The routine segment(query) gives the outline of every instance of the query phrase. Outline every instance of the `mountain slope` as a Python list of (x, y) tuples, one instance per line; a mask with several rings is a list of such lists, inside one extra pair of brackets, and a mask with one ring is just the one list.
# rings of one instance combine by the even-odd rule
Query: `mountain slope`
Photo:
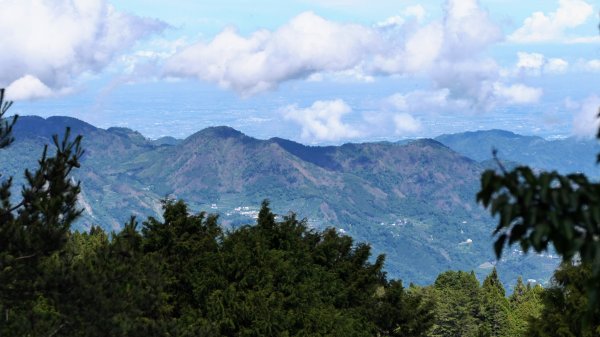
[(487, 130), (438, 136), (436, 139), (455, 151), (481, 162), (492, 158), (492, 150), (497, 148), (499, 159), (507, 160), (545, 170), (557, 170), (562, 173), (582, 172), (592, 177), (600, 178), (600, 173), (595, 162), (596, 155), (600, 150), (597, 140), (583, 139), (572, 137), (563, 139), (549, 140), (533, 136), (524, 136), (501, 130)]
[[(122, 128), (100, 129), (70, 118), (55, 118), (23, 117), (15, 134), (18, 142), (0, 152), (0, 171), (19, 176), (23, 169), (34, 165), (43, 143), (48, 143), (51, 132), (58, 132), (68, 125), (84, 135), (83, 145), (86, 152), (76, 176), (82, 183), (81, 206), (87, 212), (78, 225), (84, 229), (93, 223), (116, 230), (132, 213), (143, 219), (147, 216), (160, 216), (160, 199), (165, 197), (185, 199), (195, 209), (219, 213), (224, 226), (235, 227), (252, 221), (262, 200), (271, 199), (273, 209), (281, 215), (294, 210), (316, 228), (333, 227), (352, 236), (358, 241), (371, 242), (374, 252), (387, 254), (386, 269), (392, 276), (419, 283), (432, 282), (439, 272), (449, 269), (475, 270), (480, 274), (488, 273), (486, 268), (493, 259), (490, 235), (494, 221), (475, 203), (474, 196), (477, 191), (483, 166), (435, 140), (425, 139), (400, 144), (381, 142), (322, 147), (307, 146), (279, 138), (259, 140), (227, 127), (206, 128), (183, 140), (166, 144), (151, 141), (134, 131)], [(532, 267), (524, 277), (529, 278), (547, 278), (556, 261), (541, 257), (528, 257)], [(498, 265), (507, 280), (514, 279), (524, 259), (516, 251)]]

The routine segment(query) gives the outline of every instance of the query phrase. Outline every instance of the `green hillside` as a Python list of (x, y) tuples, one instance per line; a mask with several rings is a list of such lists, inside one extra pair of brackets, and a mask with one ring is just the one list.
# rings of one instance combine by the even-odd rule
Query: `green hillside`
[(436, 137), (437, 140), (457, 152), (481, 162), (491, 159), (493, 149), (497, 150), (499, 159), (511, 161), (537, 169), (548, 170), (556, 170), (562, 173), (582, 172), (590, 177), (599, 178), (600, 173), (594, 159), (600, 150), (597, 140), (572, 137), (561, 139), (547, 140), (540, 137), (519, 135), (508, 131), (500, 130), (481, 131), (460, 133)]
[[(0, 151), (1, 171), (19, 178), (24, 167), (33, 167), (40, 153), (41, 145), (48, 142), (51, 133), (59, 133), (67, 126), (84, 135), (83, 146), (86, 152), (82, 160), (82, 168), (74, 174), (83, 183), (79, 202), (85, 213), (76, 226), (82, 228), (98, 225), (107, 229), (117, 229), (133, 214), (143, 219), (149, 216), (161, 217), (160, 200), (166, 197), (185, 200), (194, 211), (203, 210), (219, 214), (222, 225), (231, 228), (254, 222), (262, 199), (271, 199), (274, 211), (281, 216), (293, 211), (307, 218), (308, 224), (317, 229), (332, 227), (361, 241), (371, 243), (374, 253), (387, 255), (385, 270), (393, 277), (420, 284), (431, 283), (439, 273), (449, 269), (475, 270), (478, 275), (486, 275), (495, 261), (491, 247), (491, 233), (494, 221), (474, 202), (483, 165), (456, 152), (434, 140), (424, 139), (401, 144), (380, 142), (323, 147), (313, 147), (277, 138), (262, 140), (249, 137), (229, 127), (215, 127), (202, 130), (182, 141), (154, 142), (131, 130), (123, 128), (100, 129), (75, 119), (63, 117), (21, 117), (15, 132), (16, 142), (10, 147)], [(557, 261), (549, 256), (521, 256), (519, 251), (513, 251), (497, 264), (506, 283), (513, 284), (518, 275), (542, 281), (547, 280)]]

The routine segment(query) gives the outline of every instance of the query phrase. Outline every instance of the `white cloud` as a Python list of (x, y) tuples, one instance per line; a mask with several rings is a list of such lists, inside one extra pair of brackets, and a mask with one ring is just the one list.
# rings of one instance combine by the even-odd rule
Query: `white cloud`
[(411, 115), (407, 113), (400, 113), (396, 115), (393, 118), (395, 126), (395, 131), (397, 135), (402, 135), (414, 133), (421, 130), (421, 125), (420, 121), (416, 119)]
[[(447, 0), (444, 18), (424, 25), (415, 20), (404, 22), (407, 15), (420, 19), (426, 14), (422, 6), (407, 7), (400, 17), (394, 17), (375, 27), (333, 22), (309, 12), (301, 14), (275, 31), (259, 30), (247, 37), (239, 35), (233, 28), (228, 28), (209, 41), (196, 43), (181, 51), (169, 60), (164, 68), (166, 76), (185, 77), (194, 77), (217, 84), (222, 87), (234, 90), (244, 95), (250, 95), (277, 87), (281, 82), (301, 78), (310, 78), (315, 73), (343, 73), (363, 74), (354, 78), (371, 79), (373, 75), (386, 75), (434, 73), (441, 69), (451, 69), (454, 64), (478, 59), (488, 46), (502, 39), (500, 27), (492, 22), (487, 12), (481, 9), (476, 0)], [(490, 60), (477, 63), (484, 66), (483, 72), (487, 72)]]
[(543, 89), (530, 87), (522, 84), (512, 84), (508, 85), (498, 81), (494, 82), (484, 82), (485, 87), (481, 88), (479, 92), (473, 93), (484, 95), (476, 100), (468, 97), (463, 97), (453, 96), (450, 89), (446, 88), (434, 90), (418, 90), (405, 93), (397, 93), (388, 97), (383, 104), (393, 111), (410, 113), (411, 115), (426, 114), (440, 114), (455, 113), (468, 114), (479, 113), (483, 110), (488, 110), (500, 106), (535, 103), (539, 101), (543, 93)]
[(476, 56), (487, 49), (490, 45), (500, 41), (504, 38), (499, 26), (491, 20), (488, 13), (480, 7), (478, 0), (449, 0), (446, 5), (446, 12), (444, 20), (445, 32), (445, 53), (447, 58), (454, 59), (463, 59)]
[(418, 29), (408, 36), (399, 48), (391, 48), (381, 54), (375, 55), (373, 67), (377, 71), (389, 74), (400, 73), (416, 73), (429, 70), (434, 63), (439, 57), (442, 50), (444, 35), (443, 28), (439, 23), (434, 23)]
[(552, 58), (548, 59), (542, 54), (536, 53), (517, 52), (518, 60), (516, 66), (516, 75), (523, 75), (538, 76), (544, 74), (558, 74), (565, 73), (569, 65), (566, 60), (558, 58)]
[(338, 99), (329, 101), (316, 101), (310, 107), (304, 108), (300, 108), (296, 105), (291, 105), (282, 109), (283, 114), (286, 119), (299, 123), (302, 129), (301, 136), (304, 140), (311, 141), (335, 141), (354, 138), (360, 136), (360, 132), (342, 121), (342, 117), (347, 114), (351, 113), (352, 109), (342, 100)]
[[(595, 136), (600, 125), (600, 121), (598, 118), (600, 103), (600, 97), (596, 95), (592, 95), (584, 100), (581, 104), (577, 104), (578, 110), (575, 112), (573, 122), (573, 133), (582, 137), (591, 137)], [(571, 107), (573, 108), (573, 103), (570, 103)]]
[(567, 70), (569, 65), (567, 61), (559, 58), (552, 58), (547, 61), (547, 62), (544, 68), (544, 71), (548, 73), (552, 73), (557, 74), (565, 73)]
[(600, 59), (592, 59), (594, 60), (580, 61), (580, 65), (582, 69), (585, 71), (600, 72)]
[[(487, 48), (504, 39), (500, 26), (492, 21), (488, 12), (481, 8), (477, 0), (446, 0), (443, 18), (423, 24), (417, 20), (405, 20), (410, 14), (418, 19), (426, 15), (422, 6), (408, 7), (400, 16), (391, 18), (373, 27), (329, 21), (311, 12), (302, 13), (275, 31), (259, 30), (248, 36), (242, 36), (234, 28), (228, 28), (209, 41), (195, 43), (177, 53), (168, 60), (164, 69), (165, 76), (198, 78), (235, 91), (245, 96), (276, 88), (280, 83), (295, 79), (319, 80), (347, 78), (363, 81), (374, 81), (377, 76), (407, 76), (428, 77), (434, 85), (430, 92), (445, 90), (450, 103), (469, 106), (469, 110), (487, 110), (498, 104), (498, 99), (505, 100), (507, 92), (513, 83), (501, 83), (501, 67), (490, 57), (486, 55)], [(510, 103), (517, 104), (530, 101), (523, 97), (532, 94), (530, 90), (520, 96), (512, 92)], [(502, 90), (495, 90), (493, 86), (499, 86)]]
[(592, 36), (574, 37), (573, 37), (566, 40), (563, 42), (570, 44), (585, 44), (600, 43), (600, 36), (596, 35)]
[(529, 17), (525, 19), (523, 25), (509, 36), (510, 41), (518, 43), (545, 42), (555, 42), (557, 41), (568, 42), (573, 39), (566, 38), (565, 33), (568, 29), (574, 28), (586, 22), (594, 13), (593, 6), (582, 0), (559, 0), (559, 6), (556, 11), (548, 14), (541, 12), (535, 12)]
[(507, 103), (516, 104), (524, 104), (535, 103), (539, 101), (543, 93), (542, 89), (530, 87), (522, 84), (515, 84), (508, 86), (499, 83), (495, 83), (493, 89), (495, 94), (501, 99), (507, 100)]
[(391, 28), (404, 25), (408, 19), (414, 18), (418, 22), (422, 22), (426, 15), (426, 11), (424, 7), (420, 5), (414, 5), (406, 8), (402, 11), (400, 15), (395, 15), (377, 23), (374, 27), (383, 28)]
[(503, 36), (500, 27), (490, 19), (489, 14), (479, 6), (479, 2), (475, 0), (448, 0), (444, 8), (444, 15), (442, 19), (414, 29), (404, 35), (400, 34), (398, 40), (391, 44), (394, 48), (387, 50), (387, 54), (377, 55), (374, 59), (374, 68), (381, 72), (391, 74), (423, 74), (431, 79), (434, 85), (432, 92), (439, 94), (439, 90), (447, 89), (449, 101), (471, 106), (472, 109), (487, 110), (496, 104), (492, 86), (499, 79), (501, 69), (492, 58), (484, 56), (488, 47), (502, 40)]
[(404, 25), (406, 23), (406, 19), (405, 16), (401, 15), (397, 15), (388, 18), (375, 24), (375, 27), (382, 28), (391, 28)]
[(48, 87), (37, 78), (31, 75), (26, 75), (13, 82), (6, 88), (7, 96), (8, 100), (27, 100), (43, 98), (49, 97), (53, 95), (52, 89)]
[(535, 53), (517, 52), (518, 60), (516, 66), (520, 71), (529, 72), (536, 74), (540, 74), (543, 66), (545, 62), (545, 56), (539, 53)]
[(306, 77), (315, 72), (342, 71), (354, 68), (364, 60), (367, 54), (379, 49), (379, 40), (372, 29), (360, 25), (335, 23), (324, 19), (309, 11), (296, 17), (290, 22), (274, 32), (263, 30), (255, 32), (248, 38), (241, 36), (232, 28), (228, 28), (208, 43), (196, 43), (177, 54), (167, 62), (165, 69), (167, 76), (196, 77), (203, 80), (218, 83), (221, 87), (235, 90), (246, 96), (276, 87), (281, 82), (292, 79)]
[(79, 75), (99, 71), (111, 62), (120, 53), (141, 38), (164, 29), (166, 25), (158, 20), (146, 19), (119, 12), (104, 0), (73, 1), (69, 0), (42, 1), (36, 0), (4, 0), (0, 13), (0, 33), (3, 49), (0, 55), (0, 85), (24, 90), (31, 87), (32, 93), (19, 92), (12, 97), (38, 97), (51, 95), (48, 90), (55, 94), (59, 93), (70, 86)]
[(426, 11), (424, 7), (420, 5), (414, 5), (408, 7), (403, 10), (402, 14), (407, 17), (415, 17), (420, 23), (424, 19), (426, 15)]
[[(518, 104), (529, 104), (538, 102), (543, 93), (542, 89), (526, 86), (522, 84), (514, 84), (508, 85), (501, 82), (486, 82), (486, 88), (481, 90), (486, 96), (479, 99), (479, 101), (474, 101), (470, 98), (453, 96), (448, 88), (433, 90), (418, 90), (405, 93), (397, 93), (387, 98), (384, 104), (394, 111), (416, 114), (473, 113), (477, 113), (484, 109), (490, 109), (498, 106), (502, 106)], [(481, 106), (484, 102), (488, 106)]]
[(479, 58), (484, 51), (492, 44), (502, 40), (502, 33), (499, 26), (492, 22), (487, 12), (480, 8), (477, 0), (448, 0), (444, 8), (444, 17), (440, 20), (434, 21), (424, 26), (406, 25), (401, 27), (392, 34), (388, 32), (385, 36), (387, 48), (374, 56), (373, 69), (388, 74), (403, 73), (416, 73), (437, 71), (437, 65), (444, 63), (452, 63)]

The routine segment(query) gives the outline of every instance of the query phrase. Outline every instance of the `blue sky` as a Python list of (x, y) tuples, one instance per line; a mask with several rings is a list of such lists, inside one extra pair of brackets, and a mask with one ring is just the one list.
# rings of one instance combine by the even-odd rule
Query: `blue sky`
[(229, 125), (258, 138), (278, 136), (312, 144), (323, 144), (436, 136), (442, 133), (495, 128), (545, 136), (593, 136), (598, 125), (595, 118), (599, 104), (600, 46), (598, 4), (587, 0), (529, 1), (501, 0), (394, 1), (376, 0), (227, 1), (153, 0), (5, 0), (0, 15), (0, 37), (4, 51), (0, 55), (0, 84), (17, 103), (12, 112), (45, 116), (60, 115), (74, 116), (101, 127), (127, 126), (153, 138), (170, 135), (182, 138), (210, 125)]

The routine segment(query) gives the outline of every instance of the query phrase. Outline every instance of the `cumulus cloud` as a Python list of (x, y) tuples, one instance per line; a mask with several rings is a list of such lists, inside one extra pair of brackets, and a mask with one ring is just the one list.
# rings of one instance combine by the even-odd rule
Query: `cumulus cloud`
[(518, 60), (516, 66), (520, 71), (525, 72), (530, 72), (534, 74), (540, 74), (542, 67), (545, 62), (545, 56), (539, 53), (535, 53), (517, 52)]
[(436, 70), (431, 75), (436, 87), (449, 90), (449, 94), (452, 99), (464, 101), (469, 104), (469, 110), (474, 111), (488, 111), (497, 105), (499, 102), (493, 91), (493, 85), (499, 81), (500, 68), (494, 60), (487, 59), (481, 60), (473, 60), (457, 62), (442, 62), (436, 66)]
[(583, 61), (585, 60), (580, 60), (580, 68), (581, 68), (585, 71), (600, 72), (600, 59), (592, 59), (594, 60), (589, 60)]
[(388, 33), (385, 35), (387, 48), (374, 56), (373, 66), (374, 70), (387, 74), (404, 73), (414, 74), (419, 73), (436, 72), (438, 64), (459, 62), (478, 58), (492, 44), (501, 40), (503, 36), (500, 27), (491, 20), (488, 13), (480, 8), (478, 1), (474, 0), (448, 0), (444, 8), (444, 17), (440, 20), (432, 22), (423, 26), (405, 24), (399, 25), (393, 34)]
[(547, 59), (543, 54), (536, 53), (517, 52), (518, 59), (516, 66), (516, 73), (519, 75), (523, 75), (538, 76), (544, 74), (560, 74), (566, 72), (569, 65), (566, 60), (558, 58), (551, 58)]
[(200, 42), (190, 46), (171, 58), (165, 66), (165, 73), (170, 76), (185, 77), (194, 77), (216, 83), (221, 87), (235, 90), (245, 95), (249, 95), (276, 87), (281, 82), (292, 79), (306, 77), (316, 72), (349, 70), (355, 67), (365, 59), (367, 54), (380, 48), (380, 40), (371, 28), (353, 24), (342, 24), (329, 21), (311, 12), (305, 12), (294, 18), (287, 24), (273, 32), (265, 30), (257, 31), (247, 38), (239, 35), (235, 29), (229, 28), (219, 34), (209, 43)]
[[(531, 89), (519, 97), (513, 91), (524, 86), (510, 87), (516, 83), (504, 83), (500, 75), (502, 69), (487, 53), (488, 47), (504, 39), (499, 25), (492, 21), (488, 12), (480, 7), (478, 0), (447, 0), (443, 9), (443, 18), (425, 23), (421, 21), (426, 14), (422, 6), (407, 7), (399, 16), (390, 18), (373, 26), (340, 23), (327, 20), (311, 12), (302, 13), (275, 31), (259, 30), (248, 36), (242, 36), (233, 28), (228, 28), (209, 41), (195, 43), (179, 51), (165, 63), (164, 74), (168, 77), (190, 77), (218, 84), (222, 88), (231, 89), (245, 96), (276, 88), (280, 83), (295, 79), (306, 79), (312, 81), (345, 78), (362, 81), (373, 81), (379, 76), (410, 76), (430, 78), (433, 85), (432, 93), (444, 91), (452, 105), (469, 105), (470, 110), (488, 110), (497, 105), (499, 100), (513, 104), (528, 101), (524, 96), (531, 96)], [(507, 92), (511, 92), (514, 99), (506, 100)]]
[(475, 56), (484, 51), (492, 44), (501, 41), (503, 37), (502, 31), (498, 25), (490, 19), (488, 12), (482, 9), (477, 0), (452, 0), (447, 2), (444, 22), (445, 40), (445, 53), (448, 58), (453, 59), (464, 59), (470, 57)]
[(301, 138), (308, 141), (335, 141), (354, 138), (360, 136), (360, 132), (342, 121), (343, 116), (349, 114), (352, 110), (350, 106), (343, 100), (338, 99), (329, 101), (316, 101), (309, 107), (301, 108), (296, 105), (290, 105), (282, 109), (284, 117), (297, 123), (301, 126)]
[[(535, 103), (539, 101), (543, 93), (543, 89), (531, 87), (521, 84), (512, 84), (508, 85), (501, 82), (489, 82), (486, 87), (480, 89), (480, 94), (485, 95), (476, 101), (470, 98), (453, 96), (450, 89), (445, 88), (434, 90), (417, 90), (406, 93), (397, 93), (385, 99), (384, 105), (390, 110), (413, 115), (428, 114), (461, 113), (476, 113), (481, 112), (481, 109), (488, 109), (502, 105), (527, 104)], [(482, 106), (484, 101), (488, 106)]]
[(600, 121), (598, 117), (600, 102), (600, 97), (596, 95), (592, 95), (579, 104), (570, 103), (571, 108), (577, 108), (574, 114), (573, 125), (573, 133), (582, 137), (593, 137), (597, 132), (600, 125)]
[[(386, 102), (387, 106), (378, 111), (370, 110), (364, 111), (358, 116), (352, 118), (356, 121), (352, 124), (343, 122), (344, 118), (354, 113), (353, 109), (342, 99), (319, 101), (315, 101), (311, 106), (303, 107), (296, 105), (288, 105), (280, 110), (284, 118), (293, 121), (301, 127), (301, 138), (305, 141), (313, 143), (334, 142), (361, 137), (386, 137), (392, 134), (399, 136), (413, 136), (423, 129), (420, 119), (412, 114), (422, 110), (408, 108), (410, 107), (417, 108), (413, 104), (419, 100), (417, 93), (403, 97), (399, 94), (388, 98)], [(442, 93), (439, 97), (430, 99), (430, 105), (440, 105), (434, 100), (442, 101), (446, 99)]]
[(566, 72), (569, 65), (567, 61), (563, 59), (557, 58), (550, 58), (545, 65), (545, 71), (549, 73), (559, 74), (564, 73)]
[(526, 104), (535, 103), (539, 101), (543, 93), (542, 89), (530, 87), (522, 84), (515, 84), (507, 86), (500, 83), (496, 83), (493, 88), (494, 92), (499, 98), (504, 99), (509, 103), (518, 104)]
[(393, 118), (395, 126), (395, 134), (400, 135), (411, 134), (421, 130), (421, 125), (420, 121), (416, 119), (411, 115), (407, 113), (398, 113)]
[[(215, 83), (224, 88), (232, 89), (244, 95), (249, 95), (274, 88), (280, 83), (292, 79), (309, 78), (316, 73), (343, 73), (349, 71), (353, 74), (363, 73), (362, 79), (375, 75), (417, 74), (437, 71), (438, 63), (455, 63), (477, 58), (489, 45), (502, 39), (502, 33), (498, 25), (492, 22), (487, 12), (481, 9), (476, 0), (448, 0), (444, 9), (445, 15), (443, 19), (423, 25), (418, 22), (425, 16), (425, 9), (419, 5), (406, 8), (400, 16), (391, 18), (372, 27), (360, 25), (339, 23), (327, 20), (311, 12), (302, 13), (275, 31), (261, 30), (246, 37), (241, 35), (233, 28), (228, 28), (207, 42), (198, 42), (180, 51), (169, 60), (164, 68), (166, 76), (183, 77), (193, 77)], [(406, 21), (407, 16), (418, 19)]]
[(444, 34), (442, 25), (438, 23), (433, 23), (416, 29), (409, 34), (403, 34), (387, 36), (386, 49), (374, 55), (371, 67), (372, 71), (383, 74), (393, 74), (416, 73), (428, 71), (438, 58), (442, 49)]
[(589, 42), (584, 39), (580, 41), (566, 38), (565, 33), (568, 29), (574, 28), (583, 24), (593, 15), (594, 11), (592, 5), (582, 0), (559, 0), (559, 6), (556, 11), (548, 14), (541, 12), (535, 12), (529, 17), (524, 20), (523, 25), (509, 36), (510, 41), (518, 43), (545, 42), (554, 42), (558, 41), (567, 42)]
[(418, 103), (428, 104), (429, 99), (444, 97), (444, 104), (430, 107), (432, 111), (455, 109), (474, 111), (486, 111), (499, 104), (498, 100), (502, 99), (494, 89), (495, 85), (503, 84), (500, 77), (501, 67), (491, 58), (486, 56), (486, 51), (490, 46), (503, 40), (503, 35), (499, 25), (492, 21), (488, 12), (482, 9), (477, 0), (450, 0), (445, 3), (443, 19), (423, 25), (413, 25), (405, 24), (397, 28), (396, 35), (391, 35), (388, 28), (385, 35), (388, 48), (374, 56), (371, 66), (376, 73), (393, 75), (397, 74), (425, 76), (431, 79), (434, 87), (430, 90), (405, 94), (416, 103), (409, 106), (423, 106)]
[(28, 100), (49, 97), (53, 95), (52, 90), (43, 83), (36, 77), (30, 75), (26, 75), (11, 83), (6, 89), (7, 93), (7, 98), (11, 100)]
[(78, 76), (87, 73), (99, 71), (110, 63), (119, 54), (140, 39), (165, 28), (166, 24), (157, 20), (143, 18), (119, 12), (105, 0), (88, 0), (84, 1), (62, 0), (49, 1), (29, 0), (7, 0), (2, 2), (2, 11), (0, 11), (0, 32), (3, 50), (0, 54), (0, 85), (19, 91), (13, 94), (6, 92), (13, 97), (20, 97), (24, 99), (45, 97), (65, 92)]

